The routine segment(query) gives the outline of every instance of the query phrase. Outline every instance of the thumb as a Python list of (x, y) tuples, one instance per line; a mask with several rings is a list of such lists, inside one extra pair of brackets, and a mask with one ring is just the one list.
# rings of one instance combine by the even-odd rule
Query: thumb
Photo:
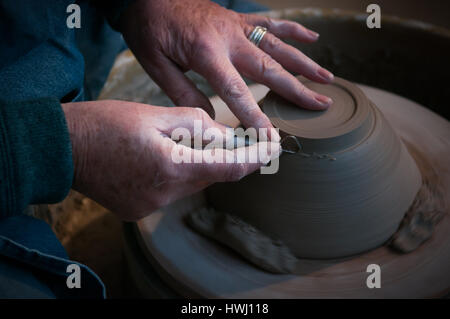
[(258, 142), (247, 147), (243, 147), (231, 150), (221, 148), (205, 149), (206, 150), (193, 149), (179, 144), (172, 150), (172, 154), (178, 154), (183, 153), (185, 161), (177, 162), (177, 171), (181, 180), (186, 181), (203, 181), (216, 182), (237, 181), (241, 179), (245, 176), (255, 171), (272, 160), (279, 157), (281, 153), (281, 145), (276, 142)]

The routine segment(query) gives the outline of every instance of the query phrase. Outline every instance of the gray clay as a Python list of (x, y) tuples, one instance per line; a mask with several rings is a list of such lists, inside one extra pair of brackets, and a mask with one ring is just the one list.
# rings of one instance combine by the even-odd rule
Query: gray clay
[(319, 112), (301, 109), (270, 91), (262, 103), (262, 108), (274, 125), (280, 129), (282, 135), (295, 135), (302, 145), (302, 152), (294, 155), (285, 154), (280, 157), (279, 171), (272, 175), (263, 175), (257, 172), (235, 183), (221, 183), (214, 185), (207, 190), (208, 202), (217, 210), (234, 214), (272, 238), (279, 238), (298, 258), (339, 258), (364, 252), (382, 245), (393, 235), (413, 201), (422, 183), (419, 169), (403, 143), (378, 109), (355, 85), (337, 77), (334, 84), (325, 85), (304, 81), (306, 86), (333, 99), (334, 103), (328, 110)]

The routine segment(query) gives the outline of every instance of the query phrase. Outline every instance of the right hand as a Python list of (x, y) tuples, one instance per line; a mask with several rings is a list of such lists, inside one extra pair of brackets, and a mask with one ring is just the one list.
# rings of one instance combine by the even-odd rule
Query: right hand
[[(169, 137), (175, 128), (182, 127), (192, 131), (194, 120), (202, 120), (204, 129), (215, 127), (224, 133), (225, 127), (211, 119), (206, 112), (198, 108), (181, 107), (173, 108), (153, 106), (130, 102), (103, 100), (104, 101), (68, 103), (62, 105), (71, 137), (75, 172), (73, 188), (118, 214), (121, 219), (130, 221), (139, 219), (149, 214), (156, 209), (178, 199), (196, 192), (215, 182), (235, 181), (254, 171), (272, 159), (279, 156), (280, 150), (279, 143), (270, 143), (269, 149), (275, 151), (264, 158), (259, 158), (259, 163), (186, 163), (176, 164), (171, 157), (173, 147), (177, 144)], [(237, 150), (219, 150), (225, 156), (236, 159)], [(264, 142), (251, 145), (246, 150), (257, 147)], [(206, 152), (202, 150), (191, 150), (195, 152)]]
[[(216, 92), (246, 128), (273, 128), (270, 120), (261, 110), (240, 74), (265, 85), (288, 100), (304, 108), (315, 110), (323, 110), (329, 107), (333, 100), (309, 89), (290, 73), (300, 74), (319, 83), (330, 83), (333, 79), (333, 75), (295, 48), (279, 39), (290, 39), (302, 42), (313, 42), (317, 40), (318, 34), (293, 21), (273, 19), (259, 15), (241, 14), (224, 8), (215, 3), (205, 0), (136, 0), (125, 11), (121, 18), (122, 31), (126, 42), (146, 71), (173, 101), (177, 105), (204, 107), (211, 115), (214, 113), (207, 97), (185, 76), (184, 72), (191, 69), (205, 77)], [(262, 40), (259, 47), (250, 42), (248, 38), (255, 26), (265, 26), (269, 31)]]

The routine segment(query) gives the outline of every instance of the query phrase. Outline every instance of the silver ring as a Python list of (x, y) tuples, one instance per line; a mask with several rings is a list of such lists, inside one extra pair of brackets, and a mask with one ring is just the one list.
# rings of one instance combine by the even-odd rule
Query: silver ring
[(267, 32), (267, 28), (259, 26), (256, 26), (248, 37), (249, 41), (253, 43), (258, 47), (262, 39)]

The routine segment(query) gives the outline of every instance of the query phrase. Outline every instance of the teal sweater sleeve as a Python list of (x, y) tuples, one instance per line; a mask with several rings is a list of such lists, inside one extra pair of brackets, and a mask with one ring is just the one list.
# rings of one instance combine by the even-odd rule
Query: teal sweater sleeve
[(0, 102), (0, 218), (20, 213), (30, 204), (41, 203), (53, 203), (62, 200), (67, 194), (72, 184), (73, 170), (71, 144), (63, 111), (58, 99), (43, 98), (35, 100), (22, 102)]

